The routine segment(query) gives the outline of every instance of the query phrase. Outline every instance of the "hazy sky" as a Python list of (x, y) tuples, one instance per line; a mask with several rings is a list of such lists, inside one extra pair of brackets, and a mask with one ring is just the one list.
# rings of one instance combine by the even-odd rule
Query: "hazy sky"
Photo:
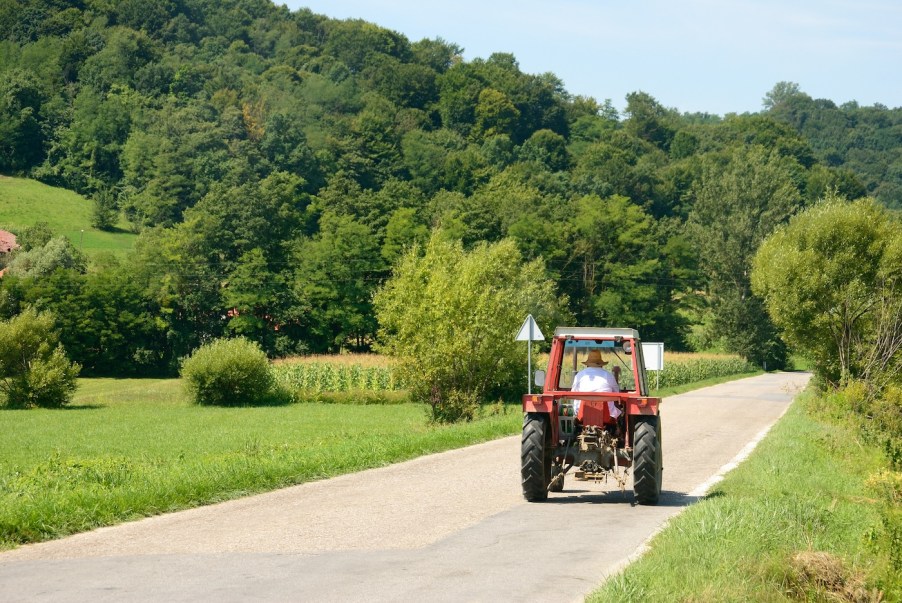
[(465, 59), (486, 58), (494, 52), (513, 52), (525, 73), (556, 73), (570, 93), (611, 100), (616, 108), (623, 109), (625, 94), (642, 89), (663, 104), (683, 112), (736, 113), (761, 111), (763, 97), (778, 81), (792, 81), (813, 98), (828, 98), (840, 104), (854, 99), (862, 105), (902, 106), (902, 3), (898, 0), (675, 0), (458, 0), (454, 2), (431, 2), (423, 0), (294, 0), (284, 3), (293, 10), (302, 7), (336, 18), (360, 18), (404, 34), (412, 41), (439, 37), (463, 47)]

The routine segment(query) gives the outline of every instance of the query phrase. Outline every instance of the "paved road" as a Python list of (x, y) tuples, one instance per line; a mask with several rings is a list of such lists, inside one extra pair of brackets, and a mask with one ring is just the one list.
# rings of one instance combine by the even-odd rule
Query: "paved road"
[(0, 554), (0, 601), (217, 601), (577, 601), (630, 559), (660, 525), (702, 494), (706, 483), (779, 417), (809, 377), (804, 374), (767, 374), (667, 398), (662, 407), (665, 458), (664, 495), (656, 508), (635, 506), (630, 490), (624, 493), (612, 485), (589, 485), (569, 480), (563, 493), (552, 494), (548, 503), (528, 504), (519, 491), (519, 436), (382, 468), (207, 507), (142, 520)]

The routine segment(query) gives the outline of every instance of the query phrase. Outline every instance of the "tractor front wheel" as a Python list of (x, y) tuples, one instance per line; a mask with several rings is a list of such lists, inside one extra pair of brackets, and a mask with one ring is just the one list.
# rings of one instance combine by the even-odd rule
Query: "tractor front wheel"
[(662, 484), (663, 461), (660, 416), (644, 416), (637, 418), (633, 434), (633, 457), (632, 466), (635, 498), (640, 505), (655, 505), (659, 500)]
[(548, 487), (551, 477), (552, 455), (551, 447), (548, 442), (548, 433), (550, 426), (546, 415), (539, 413), (527, 413), (524, 418), (521, 446), (521, 473), (523, 494), (526, 500), (532, 502), (545, 501), (548, 495)]

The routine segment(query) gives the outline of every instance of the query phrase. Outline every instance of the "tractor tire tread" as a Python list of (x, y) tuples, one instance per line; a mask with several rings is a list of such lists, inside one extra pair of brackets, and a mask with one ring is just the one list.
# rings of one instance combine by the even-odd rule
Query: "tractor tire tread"
[(546, 438), (545, 431), (548, 425), (542, 415), (527, 414), (524, 420), (521, 447), (521, 472), (523, 495), (526, 500), (532, 502), (543, 501), (547, 499), (546, 458)]
[(637, 502), (642, 505), (657, 505), (660, 496), (662, 471), (661, 462), (662, 457), (660, 449), (661, 443), (659, 439), (659, 417), (644, 417), (637, 422), (634, 432), (633, 451), (633, 470), (634, 492)]

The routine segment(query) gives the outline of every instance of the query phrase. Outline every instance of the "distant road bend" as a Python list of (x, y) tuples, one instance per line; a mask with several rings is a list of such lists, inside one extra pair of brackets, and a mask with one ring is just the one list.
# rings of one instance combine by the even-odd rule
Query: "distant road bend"
[(662, 524), (703, 493), (700, 488), (778, 419), (809, 379), (806, 373), (775, 373), (748, 378), (668, 398), (662, 405), (664, 456), (664, 494), (658, 507), (635, 507), (631, 491), (623, 493), (613, 485), (588, 485), (568, 479), (563, 493), (553, 494), (547, 503), (529, 504), (522, 499), (519, 482), (519, 435), (408, 462), (197, 509), (160, 516), (0, 553), (0, 600), (9, 602), (234, 601), (576, 601), (595, 588), (605, 577), (621, 569)]

